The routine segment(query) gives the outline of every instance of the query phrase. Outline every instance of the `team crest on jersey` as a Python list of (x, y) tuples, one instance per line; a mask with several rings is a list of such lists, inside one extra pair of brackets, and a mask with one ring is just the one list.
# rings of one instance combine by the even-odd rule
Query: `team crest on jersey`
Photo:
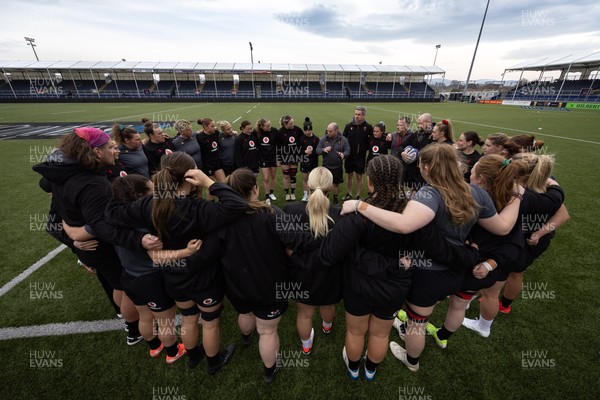
[(124, 177), (128, 175), (127, 174), (125, 171), (120, 171), (119, 175), (120, 177)]
[(157, 304), (156, 306), (156, 303), (152, 302), (148, 302), (148, 307), (151, 308), (156, 308)]
[(251, 147), (255, 147), (255, 143), (252, 139), (251, 141), (250, 139), (249, 144)]
[(313, 151), (313, 146), (307, 146), (307, 150), (312, 151)]
[(373, 153), (378, 153), (379, 151), (379, 147), (377, 146), (373, 146), (372, 149)]
[(168, 155), (172, 154), (174, 152), (170, 149), (165, 149), (165, 154)]
[(212, 298), (208, 298), (204, 300), (203, 299), (203, 304), (205, 305), (209, 305), (213, 303), (214, 300)]
[(262, 138), (263, 143), (268, 144), (269, 142), (269, 138), (267, 137), (263, 137), (263, 140)]
[(295, 138), (294, 136), (290, 136), (289, 141), (289, 143), (293, 143), (295, 142)]
[(216, 141), (213, 141), (212, 144), (212, 148), (215, 149), (217, 148), (218, 144)]

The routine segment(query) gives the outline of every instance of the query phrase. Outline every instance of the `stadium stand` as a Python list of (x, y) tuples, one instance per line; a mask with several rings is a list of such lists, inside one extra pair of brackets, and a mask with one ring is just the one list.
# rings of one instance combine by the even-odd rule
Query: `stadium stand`
[(96, 100), (137, 99), (150, 101), (154, 99), (242, 100), (259, 98), (285, 101), (302, 99), (327, 100), (354, 98), (379, 100), (434, 101), (435, 91), (425, 82), (425, 77), (446, 73), (437, 66), (300, 64), (253, 64), (209, 63), (79, 61), (79, 62), (56, 61), (33, 62), (27, 61), (0, 61), (0, 100), (6, 101), (15, 100)]

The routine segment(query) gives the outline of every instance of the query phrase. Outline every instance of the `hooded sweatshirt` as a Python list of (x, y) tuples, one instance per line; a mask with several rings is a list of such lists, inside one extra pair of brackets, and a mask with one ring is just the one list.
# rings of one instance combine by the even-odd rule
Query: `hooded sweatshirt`
[(127, 229), (117, 228), (104, 222), (104, 211), (109, 200), (112, 196), (111, 187), (104, 171), (95, 171), (87, 169), (69, 158), (60, 150), (57, 150), (49, 156), (45, 162), (36, 165), (32, 168), (49, 182), (51, 191), (56, 200), (54, 204), (57, 212), (68, 225), (76, 227), (87, 226), (97, 238), (99, 245), (95, 251), (86, 251), (76, 250), (77, 257), (85, 264), (94, 267), (95, 265), (119, 262), (112, 244), (118, 244), (123, 246), (141, 250), (141, 240), (144, 234)]

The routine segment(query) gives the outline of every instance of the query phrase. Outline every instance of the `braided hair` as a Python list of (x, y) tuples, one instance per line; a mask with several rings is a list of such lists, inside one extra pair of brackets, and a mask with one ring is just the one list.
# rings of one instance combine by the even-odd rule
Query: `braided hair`
[(367, 166), (367, 175), (374, 188), (373, 195), (366, 200), (371, 205), (391, 211), (398, 212), (402, 212), (406, 205), (406, 199), (401, 193), (400, 188), (402, 184), (402, 163), (397, 157), (389, 155), (382, 155), (372, 159)]

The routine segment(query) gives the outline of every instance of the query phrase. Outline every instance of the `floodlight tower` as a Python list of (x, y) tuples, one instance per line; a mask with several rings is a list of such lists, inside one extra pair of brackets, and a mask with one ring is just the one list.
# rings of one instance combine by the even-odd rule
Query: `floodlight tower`
[(482, 22), (478, 37), (475, 48), (474, 53), (470, 67), (467, 79), (464, 90), (463, 91), (462, 96), (463, 100), (466, 94), (468, 87), (471, 74), (475, 59), (480, 39), (481, 35), (484, 25), (489, 5), (490, 1), (491, 0), (488, 0), (487, 3)]
[(254, 77), (253, 68), (254, 64), (253, 59), (253, 46), (251, 42), (249, 42), (250, 51), (251, 55), (251, 73), (252, 85), (253, 95), (254, 99), (256, 97), (256, 93), (254, 81)]
[(35, 40), (34, 38), (26, 37), (23, 38), (29, 43), (26, 44), (31, 46), (37, 61), (39, 61), (38, 55), (37, 54), (35, 50), (36, 45), (34, 44)]

